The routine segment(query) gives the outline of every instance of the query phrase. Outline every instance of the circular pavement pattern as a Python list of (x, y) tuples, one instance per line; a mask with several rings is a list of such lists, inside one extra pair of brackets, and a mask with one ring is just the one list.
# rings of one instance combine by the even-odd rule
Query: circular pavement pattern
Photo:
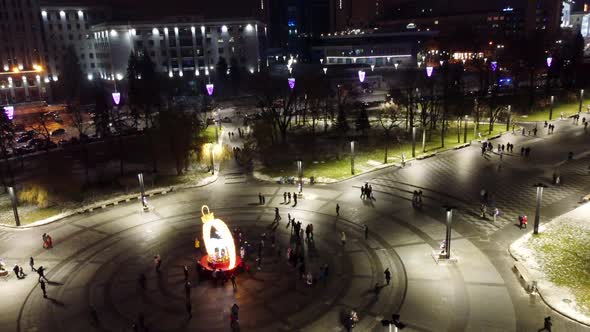
[[(326, 282), (316, 282), (311, 288), (301, 279), (297, 268), (288, 263), (286, 249), (294, 246), (291, 228), (286, 227), (286, 213), (273, 231), (274, 210), (269, 208), (249, 207), (214, 209), (216, 217), (225, 221), (231, 229), (239, 226), (251, 246), (246, 257), (246, 263), (251, 266), (250, 271), (237, 274), (238, 290), (234, 291), (230, 282), (216, 285), (213, 280), (199, 279), (195, 263), (200, 255), (194, 247), (194, 237), (201, 234), (201, 221), (197, 212), (186, 213), (165, 217), (158, 215), (158, 210), (145, 215), (133, 211), (128, 217), (137, 221), (118, 225), (117, 231), (104, 232), (106, 225), (112, 226), (113, 220), (105, 220), (89, 225), (67, 237), (60, 240), (57, 246), (71, 246), (77, 249), (50, 269), (50, 281), (60, 280), (48, 284), (48, 295), (54, 305), (47, 306), (38, 288), (32, 289), (22, 308), (19, 323), (20, 331), (80, 331), (84, 330), (127, 331), (143, 315), (149, 331), (229, 331), (230, 307), (236, 302), (240, 308), (240, 325), (242, 331), (334, 331), (343, 330), (342, 319), (343, 313), (353, 308), (362, 316), (384, 317), (400, 309), (404, 299), (407, 282), (403, 265), (393, 250), (375, 250), (375, 247), (387, 247), (387, 243), (376, 234), (371, 234), (371, 242), (365, 241), (362, 229), (350, 221), (325, 214), (307, 211), (297, 214), (297, 220), (302, 222), (303, 228), (312, 221), (314, 227), (314, 241), (304, 241), (305, 267), (317, 277), (321, 265), (329, 264), (329, 275)], [(190, 295), (193, 317), (189, 320), (186, 310), (185, 284), (183, 265), (189, 266), (189, 280), (192, 285)], [(263, 233), (267, 234), (263, 253), (261, 270), (256, 269), (257, 246)], [(392, 271), (392, 285), (384, 285), (383, 273), (386, 266)], [(161, 273), (156, 273), (153, 262), (154, 254), (160, 254), (162, 258)], [(373, 329), (380, 325), (378, 318), (363, 322), (365, 329)], [(147, 287), (142, 291), (137, 278), (142, 272), (147, 276)], [(90, 327), (92, 307), (98, 313), (99, 323)], [(347, 244), (342, 246), (338, 236), (342, 230), (347, 233)], [(276, 236), (276, 246), (272, 247), (270, 239), (273, 232)], [(40, 252), (48, 263), (50, 251)], [(39, 321), (45, 322), (43, 326), (37, 326)], [(380, 284), (376, 293), (375, 284)]]

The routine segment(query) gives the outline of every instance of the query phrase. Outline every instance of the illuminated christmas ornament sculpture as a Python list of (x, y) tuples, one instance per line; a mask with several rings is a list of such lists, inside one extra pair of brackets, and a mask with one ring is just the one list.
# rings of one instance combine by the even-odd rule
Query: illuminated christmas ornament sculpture
[[(215, 219), (213, 213), (209, 211), (208, 206), (204, 205), (201, 207), (203, 227), (202, 233), (207, 255), (201, 259), (201, 263), (205, 263), (203, 259), (206, 259), (206, 263), (211, 269), (233, 270), (237, 264), (236, 250), (234, 240), (230, 230), (224, 222), (219, 219)], [(212, 236), (212, 228), (215, 229), (216, 236)], [(205, 213), (205, 208), (208, 213)]]

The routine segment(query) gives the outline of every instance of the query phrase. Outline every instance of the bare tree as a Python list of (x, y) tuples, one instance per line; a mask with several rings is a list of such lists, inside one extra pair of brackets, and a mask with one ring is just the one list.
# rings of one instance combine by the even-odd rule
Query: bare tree
[(399, 109), (395, 104), (387, 103), (379, 109), (378, 116), (378, 120), (380, 124), (384, 131), (385, 139), (385, 144), (384, 163), (387, 164), (388, 162), (388, 155), (389, 143), (391, 139), (391, 135), (394, 128), (398, 127), (400, 118), (400, 114)]

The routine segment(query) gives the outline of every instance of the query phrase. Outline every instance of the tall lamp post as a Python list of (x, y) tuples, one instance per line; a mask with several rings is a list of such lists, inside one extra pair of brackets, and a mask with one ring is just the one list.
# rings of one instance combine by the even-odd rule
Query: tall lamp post
[(138, 180), (140, 185), (141, 199), (141, 203), (143, 208), (145, 209), (147, 206), (145, 198), (145, 194), (144, 179), (143, 173), (138, 173)]
[(297, 163), (298, 175), (299, 187), (301, 191), (303, 187), (302, 177), (303, 175), (302, 163), (302, 160), (297, 160), (296, 164)]
[(508, 132), (509, 130), (511, 118), (511, 105), (508, 105), (507, 116), (506, 131)]
[(467, 133), (468, 119), (468, 115), (465, 115), (464, 126), (464, 137), (463, 141), (465, 141), (462, 143), (466, 143), (467, 141)]
[(214, 145), (213, 143), (209, 143), (210, 160), (211, 166), (211, 174), (214, 175), (214, 156), (213, 151)]
[(579, 113), (583, 112), (582, 111), (582, 105), (584, 93), (584, 89), (581, 89), (580, 92), (579, 110), (578, 114)]
[(355, 173), (354, 167), (355, 151), (355, 141), (351, 141), (350, 143), (351, 155), (351, 174), (354, 175)]
[(414, 126), (412, 126), (412, 157), (415, 158), (416, 142), (416, 127)]
[(11, 201), (14, 215), (15, 221), (16, 226), (20, 226), (20, 219), (18, 213), (16, 193), (15, 192), (14, 187), (7, 187), (8, 191)]
[(538, 234), (538, 230), (540, 222), (540, 216), (541, 202), (543, 193), (543, 189), (547, 187), (547, 186), (541, 183), (536, 183), (538, 184), (532, 185), (537, 188), (536, 193), (536, 208), (535, 212), (534, 229), (534, 234)]
[(445, 247), (445, 257), (446, 259), (450, 259), (451, 242), (451, 230), (453, 211), (454, 207), (450, 206), (445, 206), (446, 214), (446, 226)]
[(554, 95), (550, 96), (550, 107), (549, 116), (549, 120), (552, 120), (553, 111), (554, 103), (554, 96), (552, 96)]

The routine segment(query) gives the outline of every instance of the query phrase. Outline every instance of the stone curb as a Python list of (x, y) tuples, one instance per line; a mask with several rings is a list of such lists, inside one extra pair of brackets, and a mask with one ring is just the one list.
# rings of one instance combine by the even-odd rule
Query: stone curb
[[(587, 323), (573, 317), (559, 310), (550, 303), (543, 295), (543, 293), (541, 289), (537, 287), (537, 292), (542, 300), (549, 308), (563, 316), (584, 326), (590, 327), (590, 325)], [(512, 251), (512, 244), (508, 246), (508, 251), (511, 257), (517, 262), (519, 261), (515, 254)], [(524, 234), (524, 235), (520, 237), (520, 238), (513, 242), (514, 243), (518, 241), (529, 234)], [(527, 269), (525, 265), (523, 263), (522, 268)]]
[[(119, 196), (114, 198), (93, 203), (74, 210), (67, 211), (51, 217), (23, 226), (17, 226), (0, 224), (0, 227), (4, 227), (14, 229), (29, 229), (49, 224), (74, 215), (92, 212), (95, 210), (104, 209), (108, 207), (115, 206), (120, 204), (129, 202), (132, 200), (140, 200), (141, 198), (140, 193), (136, 193)], [(218, 179), (218, 175), (213, 175), (202, 180), (195, 184), (185, 184), (176, 186), (172, 186), (153, 189), (145, 192), (145, 197), (152, 197), (156, 195), (164, 195), (168, 193), (188, 189), (202, 187), (213, 183)]]

